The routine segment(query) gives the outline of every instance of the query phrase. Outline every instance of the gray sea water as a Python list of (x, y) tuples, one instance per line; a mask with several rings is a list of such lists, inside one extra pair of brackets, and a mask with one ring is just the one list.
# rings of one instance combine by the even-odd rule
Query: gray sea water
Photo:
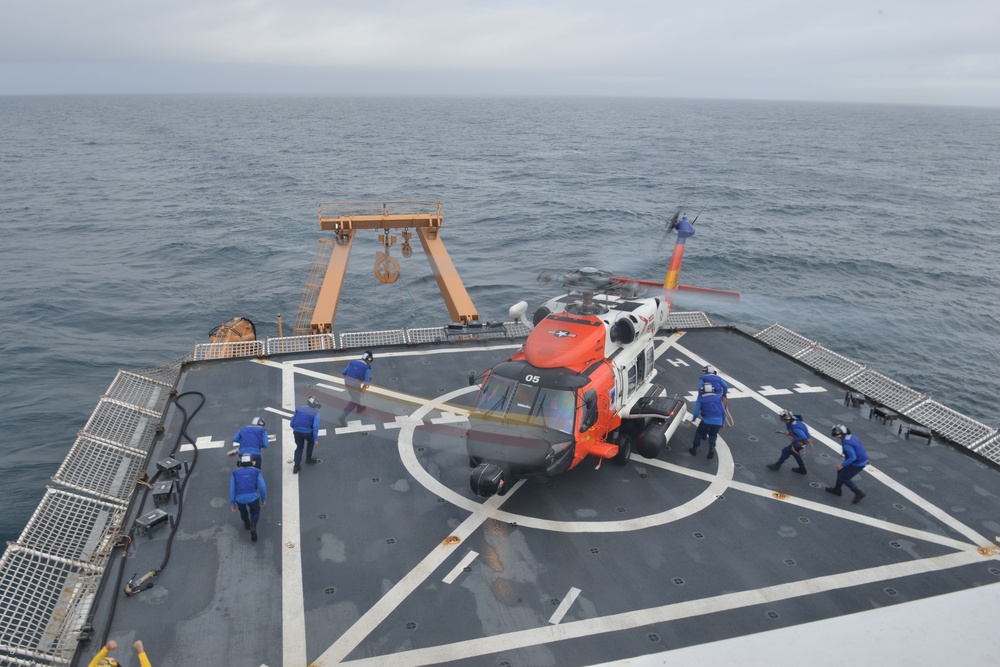
[[(73, 441), (119, 368), (150, 368), (183, 356), (230, 316), (250, 316), (263, 336), (277, 335), (277, 315), (290, 327), (318, 246), (317, 203), (334, 200), (437, 199), (443, 203), (445, 243), (484, 320), (505, 319), (508, 306), (526, 298), (533, 309), (551, 290), (535, 280), (542, 269), (593, 265), (636, 278), (662, 280), (673, 245), (664, 239), (664, 222), (678, 205), (698, 214), (697, 235), (688, 242), (681, 283), (742, 292), (741, 304), (690, 303), (680, 306), (708, 310), (716, 321), (754, 331), (777, 321), (993, 427), (997, 426), (1000, 323), (1000, 109), (638, 99), (384, 98), (203, 96), (0, 97), (0, 487), (4, 494), (0, 539), (15, 540)], [(395, 286), (377, 285), (372, 270), (378, 243), (373, 235), (356, 243), (336, 330), (442, 325), (449, 319), (418, 245)]]

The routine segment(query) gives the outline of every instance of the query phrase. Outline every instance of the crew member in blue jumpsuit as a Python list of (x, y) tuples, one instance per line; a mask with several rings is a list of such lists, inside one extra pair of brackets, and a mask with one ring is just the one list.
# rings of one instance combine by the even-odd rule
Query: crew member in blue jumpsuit
[(723, 378), (719, 377), (717, 370), (711, 365), (707, 365), (703, 367), (703, 374), (699, 380), (699, 387), (703, 384), (707, 382), (713, 385), (715, 392), (719, 394), (723, 397), (723, 401), (726, 402), (726, 398), (728, 394), (728, 385)]
[(339, 421), (342, 427), (346, 425), (346, 418), (349, 413), (356, 409), (358, 413), (363, 412), (362, 395), (368, 388), (370, 384), (373, 356), (370, 351), (366, 351), (360, 359), (353, 360), (343, 369), (342, 374), (345, 378), (345, 385), (350, 396), (350, 400), (345, 407)]
[(259, 519), (261, 506), (266, 504), (266, 486), (263, 476), (255, 466), (250, 455), (243, 455), (240, 459), (238, 466), (232, 473), (230, 483), (230, 499), (232, 511), (236, 512), (238, 508), (246, 529), (251, 531), (251, 541), (258, 541), (257, 524)]
[(854, 492), (853, 504), (857, 504), (866, 494), (860, 490), (852, 480), (869, 462), (869, 458), (863, 446), (856, 436), (853, 436), (848, 428), (842, 425), (835, 425), (830, 435), (841, 439), (844, 461), (837, 466), (837, 479), (834, 487), (826, 487), (826, 491), (838, 496), (842, 494), (842, 485), (846, 486)]
[(305, 447), (306, 464), (314, 464), (318, 462), (313, 457), (313, 450), (318, 437), (320, 420), (319, 413), (320, 403), (313, 395), (307, 398), (307, 404), (296, 409), (290, 422), (296, 447), (293, 459), (293, 474), (300, 473), (302, 456)]
[(703, 437), (707, 436), (709, 448), (706, 458), (710, 459), (714, 458), (718, 432), (725, 424), (726, 409), (723, 404), (721, 395), (711, 383), (706, 382), (700, 386), (700, 393), (695, 403), (692, 415), (692, 422), (700, 416), (701, 420), (695, 433), (693, 445), (688, 451), (693, 455), (697, 455), (698, 446)]
[(791, 468), (793, 472), (803, 474), (807, 472), (801, 454), (805, 453), (805, 448), (812, 443), (808, 428), (802, 421), (801, 416), (792, 414), (789, 410), (782, 410), (779, 417), (786, 426), (786, 434), (791, 440), (790, 444), (782, 449), (781, 455), (778, 461), (767, 466), (772, 470), (778, 470), (783, 463), (791, 456), (797, 461), (799, 467)]
[(250, 424), (243, 427), (233, 436), (232, 440), (239, 445), (238, 456), (251, 455), (257, 469), (261, 469), (262, 465), (261, 449), (268, 447), (268, 436), (264, 420), (259, 417), (254, 417)]

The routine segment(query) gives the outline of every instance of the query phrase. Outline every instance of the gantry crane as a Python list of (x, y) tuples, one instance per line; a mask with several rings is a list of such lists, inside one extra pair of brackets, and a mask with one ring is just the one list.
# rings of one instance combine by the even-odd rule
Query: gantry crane
[[(397, 238), (389, 232), (399, 229), (404, 240), (401, 250), (403, 257), (411, 257), (411, 229), (415, 230), (426, 255), (453, 322), (467, 323), (478, 320), (479, 316), (440, 238), (440, 229), (443, 220), (441, 203), (437, 201), (386, 201), (382, 202), (328, 202), (319, 204), (320, 230), (334, 232), (333, 240), (323, 239), (329, 251), (329, 261), (324, 265), (318, 262), (310, 278), (295, 326), (296, 335), (331, 333), (355, 234), (360, 230), (383, 230), (379, 237), (384, 251), (378, 251), (374, 270), (376, 278), (382, 283), (393, 283), (398, 279), (400, 268), (398, 261), (389, 253)], [(319, 273), (323, 274), (320, 284)]]

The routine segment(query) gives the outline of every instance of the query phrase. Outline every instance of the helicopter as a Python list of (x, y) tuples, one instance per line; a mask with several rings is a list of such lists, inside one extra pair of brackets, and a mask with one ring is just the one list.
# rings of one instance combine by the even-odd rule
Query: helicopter
[[(685, 401), (668, 395), (656, 383), (654, 336), (665, 325), (672, 306), (672, 297), (679, 289), (702, 290), (676, 284), (685, 239), (694, 234), (693, 224), (677, 209), (668, 224), (667, 231), (677, 231), (678, 238), (661, 295), (641, 296), (651, 283), (621, 278), (592, 266), (565, 273), (544, 272), (539, 278), (544, 282), (559, 282), (568, 292), (545, 302), (533, 313), (533, 327), (524, 345), (513, 356), (484, 372), (464, 437), (471, 468), (470, 487), (481, 498), (505, 494), (519, 478), (557, 475), (579, 466), (588, 456), (625, 466), (634, 451), (646, 458), (657, 458), (687, 413)], [(511, 307), (510, 315), (525, 321), (526, 301)], [(737, 293), (706, 290), (730, 297)]]

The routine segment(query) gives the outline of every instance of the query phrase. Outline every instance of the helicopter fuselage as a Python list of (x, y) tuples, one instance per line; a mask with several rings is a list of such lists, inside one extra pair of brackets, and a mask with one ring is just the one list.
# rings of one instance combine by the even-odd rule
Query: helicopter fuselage
[(662, 398), (662, 389), (654, 384), (654, 335), (669, 313), (669, 304), (658, 298), (629, 299), (617, 294), (569, 294), (550, 300), (535, 312), (535, 325), (523, 347), (509, 359), (486, 372), (471, 415), (465, 441), (473, 470), (470, 484), (481, 497), (505, 492), (516, 479), (536, 475), (552, 476), (574, 468), (590, 455), (625, 465), (634, 447), (643, 456), (655, 458), (685, 412), (683, 400)]

